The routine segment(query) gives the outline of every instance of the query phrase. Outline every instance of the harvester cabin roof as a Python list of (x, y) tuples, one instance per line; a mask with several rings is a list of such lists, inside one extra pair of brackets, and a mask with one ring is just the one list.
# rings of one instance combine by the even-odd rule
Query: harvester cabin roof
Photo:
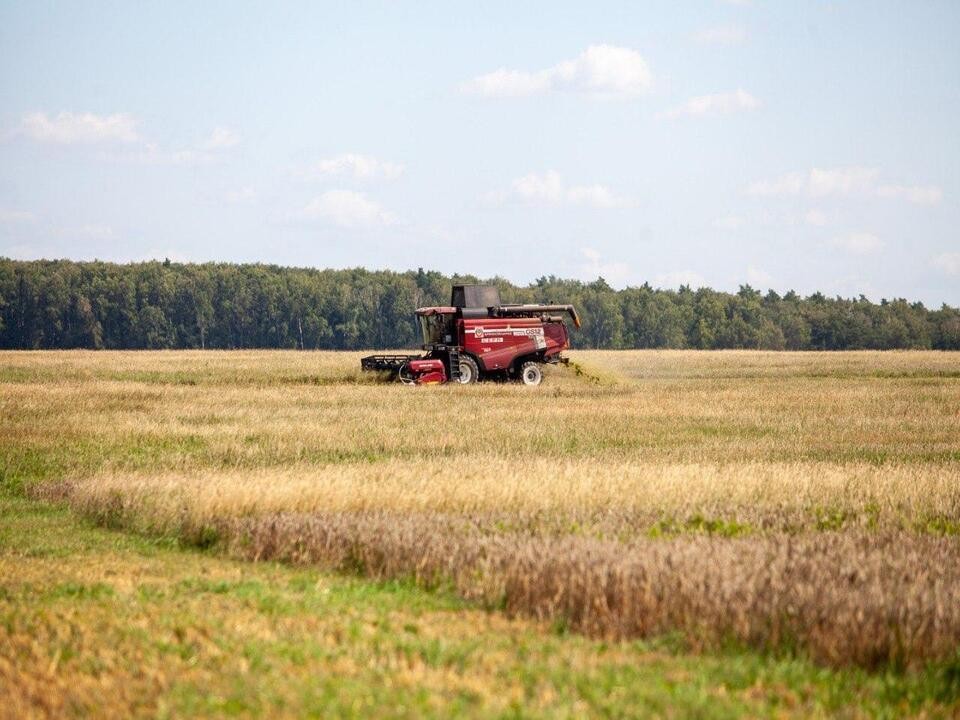
[(453, 285), (451, 295), (451, 305), (460, 308), (487, 308), (501, 305), (500, 293), (497, 287), (489, 285), (468, 285)]

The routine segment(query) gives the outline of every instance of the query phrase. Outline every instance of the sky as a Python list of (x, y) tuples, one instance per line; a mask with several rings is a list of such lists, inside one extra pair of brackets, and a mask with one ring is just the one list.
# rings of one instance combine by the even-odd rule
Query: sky
[(524, 285), (545, 274), (626, 285), (738, 287), (923, 301), (930, 307), (960, 302), (960, 2), (827, 1), (551, 2), (16, 2), (0, 0), (0, 257), (261, 262), (298, 266), (425, 269), (503, 277)]

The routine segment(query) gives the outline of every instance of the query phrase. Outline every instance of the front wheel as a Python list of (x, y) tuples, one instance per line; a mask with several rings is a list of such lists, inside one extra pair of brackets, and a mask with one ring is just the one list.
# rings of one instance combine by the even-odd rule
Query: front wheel
[(538, 362), (529, 361), (524, 363), (521, 367), (520, 377), (523, 384), (530, 386), (538, 386), (542, 380), (542, 370)]
[(409, 363), (404, 362), (400, 367), (397, 374), (398, 380), (405, 385), (412, 385), (416, 382), (410, 370)]
[(470, 356), (462, 356), (459, 361), (459, 375), (458, 382), (461, 384), (472, 384), (477, 382), (479, 378), (479, 370), (476, 362)]

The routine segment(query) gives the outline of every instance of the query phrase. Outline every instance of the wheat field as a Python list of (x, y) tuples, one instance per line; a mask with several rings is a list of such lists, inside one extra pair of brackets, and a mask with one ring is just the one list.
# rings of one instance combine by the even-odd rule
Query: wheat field
[(272, 561), (443, 591), (496, 615), (567, 629), (606, 643), (675, 636), (686, 652), (710, 655), (732, 645), (827, 667), (921, 673), (960, 658), (960, 356), (933, 352), (800, 353), (656, 351), (572, 352), (572, 367), (549, 368), (540, 388), (495, 384), (408, 388), (358, 371), (360, 353), (237, 352), (70, 352), (0, 353), (0, 433), (4, 482), (10, 492), (64, 508), (101, 526), (181, 543), (239, 561)]

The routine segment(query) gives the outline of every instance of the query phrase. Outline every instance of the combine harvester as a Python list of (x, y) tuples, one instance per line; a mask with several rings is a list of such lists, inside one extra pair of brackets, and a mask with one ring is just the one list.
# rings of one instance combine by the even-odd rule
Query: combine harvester
[(416, 313), (423, 335), (425, 355), (371, 355), (361, 359), (362, 370), (392, 372), (403, 382), (409, 384), (443, 383), (449, 381), (470, 384), (482, 379), (517, 380), (533, 387), (542, 382), (542, 364), (568, 362), (559, 353), (570, 347), (568, 333), (561, 314), (568, 314), (578, 329), (582, 323), (573, 305), (502, 304), (496, 286), (457, 285), (452, 288), (451, 306), (419, 308)]

